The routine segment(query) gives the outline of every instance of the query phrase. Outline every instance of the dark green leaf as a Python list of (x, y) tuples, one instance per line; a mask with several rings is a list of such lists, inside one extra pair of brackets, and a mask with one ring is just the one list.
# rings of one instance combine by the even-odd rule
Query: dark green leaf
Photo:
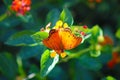
[(2, 73), (3, 74), (7, 77), (10, 79), (8, 80), (14, 80), (15, 77), (17, 73), (17, 65), (15, 61), (10, 53), (1, 53), (0, 56), (0, 70)]
[(26, 46), (22, 48), (18, 55), (23, 59), (28, 59), (32, 57), (36, 57), (40, 56), (45, 49), (44, 47), (40, 46), (33, 46), (29, 47), (27, 46), (26, 48)]
[(80, 61), (80, 64), (89, 69), (97, 71), (95, 70), (97, 70), (101, 69), (102, 65), (98, 60), (97, 62), (97, 58), (94, 58), (89, 55), (84, 55), (80, 57), (79, 61), (80, 59), (79, 63)]
[(6, 42), (6, 44), (16, 46), (32, 46), (36, 45), (34, 41), (31, 37), (31, 35), (35, 32), (26, 30), (24, 31), (23, 31), (13, 34)]
[(59, 56), (58, 54), (55, 58), (51, 58), (50, 55), (50, 51), (48, 50), (44, 50), (46, 51), (42, 54), (41, 59), (41, 66), (40, 64), (41, 68), (41, 76), (43, 77), (49, 74), (50, 71), (54, 68), (56, 64), (59, 60)]
[(102, 63), (105, 64), (112, 59), (112, 47), (110, 45), (106, 45), (102, 47), (101, 54), (97, 59)]
[(47, 15), (46, 22), (47, 25), (50, 21), (52, 27), (53, 27), (59, 18), (60, 13), (59, 10), (55, 9), (51, 10)]
[[(92, 71), (87, 69), (86, 68), (85, 66), (78, 62), (77, 63), (76, 67), (74, 67), (75, 71), (73, 74), (75, 78), (75, 80), (94, 80), (94, 77)], [(89, 67), (89, 66), (88, 65), (88, 67)]]
[[(5, 17), (5, 16), (6, 15), (2, 16), (6, 18), (0, 20), (2, 20), (0, 23), (0, 28), (5, 28), (14, 27), (21, 23), (21, 21), (15, 16), (11, 16), (13, 15)], [(6, 14), (7, 14), (7, 13), (6, 12)]]
[[(66, 75), (69, 75), (65, 73), (67, 72), (65, 71), (58, 65), (59, 66), (55, 65), (57, 66), (48, 74), (48, 77), (51, 77), (53, 80), (68, 80), (68, 76)], [(65, 76), (63, 77), (58, 77), (60, 76)], [(60, 79), (58, 79), (58, 78), (59, 78)]]
[(12, 4), (12, 0), (3, 0), (5, 5), (7, 6)]
[(30, 71), (28, 72), (33, 73), (39, 73), (39, 69), (38, 66), (37, 66), (33, 64), (30, 66)]
[(32, 35), (32, 37), (36, 42), (40, 43), (41, 41), (49, 36), (49, 33), (40, 31), (38, 32), (36, 32), (36, 33)]
[(18, 16), (23, 22), (27, 23), (30, 22), (28, 23), (32, 22), (33, 22), (33, 18), (31, 14), (29, 14), (24, 16), (22, 15), (18, 15)]
[(71, 14), (67, 8), (64, 8), (60, 15), (60, 21), (61, 19), (64, 23), (65, 22), (70, 26), (72, 26), (73, 22), (73, 18)]

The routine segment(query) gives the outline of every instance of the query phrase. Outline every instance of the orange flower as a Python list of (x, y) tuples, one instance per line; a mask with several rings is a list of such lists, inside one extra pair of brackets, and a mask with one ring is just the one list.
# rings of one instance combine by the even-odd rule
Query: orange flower
[(15, 0), (12, 2), (11, 9), (19, 14), (20, 14), (24, 15), (26, 12), (30, 10), (31, 0)]
[(112, 69), (115, 65), (116, 64), (115, 60), (110, 60), (107, 64), (110, 69)]
[(112, 57), (112, 59), (107, 63), (109, 64), (107, 64), (109, 68), (113, 68), (116, 64), (120, 63), (120, 56), (118, 52), (113, 52)]
[(96, 2), (97, 3), (101, 3), (103, 1), (101, 0), (88, 0), (88, 2), (92, 3)]
[(104, 41), (99, 43), (102, 45), (113, 45), (113, 40), (108, 36), (104, 36)]
[(103, 1), (101, 0), (96, 0), (96, 3), (101, 3)]
[(43, 44), (47, 47), (54, 50), (54, 51), (56, 51), (52, 53), (52, 57), (56, 56), (55, 55), (55, 52), (60, 55), (61, 57), (65, 57), (66, 56), (66, 52), (65, 54), (64, 50), (68, 50), (72, 49), (76, 47), (81, 43), (82, 39), (81, 37), (78, 37), (72, 33), (70, 27), (69, 29), (67, 23), (62, 24), (64, 23), (62, 21), (58, 21), (55, 26), (53, 30), (52, 28), (49, 33), (49, 37), (43, 40)]

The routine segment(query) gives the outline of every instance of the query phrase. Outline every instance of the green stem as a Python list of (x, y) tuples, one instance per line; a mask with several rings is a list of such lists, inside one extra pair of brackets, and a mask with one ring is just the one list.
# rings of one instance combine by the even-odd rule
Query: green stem
[(74, 54), (74, 53), (63, 59), (58, 63), (64, 62), (68, 62), (67, 61), (73, 58), (77, 58), (83, 54), (91, 50), (89, 49), (91, 48), (86, 48), (86, 49), (78, 51), (78, 52)]
[(20, 57), (18, 55), (17, 57), (17, 61), (19, 73), (21, 77), (25, 78), (25, 73), (23, 69), (22, 61)]
[[(81, 50), (75, 53), (76, 54), (73, 53), (69, 55), (69, 56), (65, 58), (60, 61), (59, 62), (59, 63), (64, 62), (66, 62), (71, 59), (76, 58), (77, 58), (83, 54), (90, 51), (91, 50), (90, 46), (89, 48), (87, 48), (83, 50)], [(112, 51), (114, 52), (117, 51), (120, 51), (120, 47), (118, 46), (114, 48), (113, 49)]]
[(3, 13), (5, 14), (0, 15), (0, 22), (7, 18), (7, 13)]

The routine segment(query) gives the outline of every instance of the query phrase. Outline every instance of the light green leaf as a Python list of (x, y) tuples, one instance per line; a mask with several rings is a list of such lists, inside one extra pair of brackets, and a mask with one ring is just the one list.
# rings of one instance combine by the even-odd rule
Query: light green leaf
[(115, 78), (111, 76), (107, 76), (106, 79), (107, 80), (117, 80)]
[(41, 58), (41, 62), (40, 60), (41, 64), (40, 67), (41, 65), (41, 76), (44, 77), (49, 74), (50, 71), (54, 68), (56, 64), (59, 60), (59, 55), (55, 55), (57, 56), (55, 58), (51, 58), (50, 55), (50, 51), (48, 50), (44, 50), (46, 51), (42, 54)]
[(91, 33), (92, 32), (94, 36), (103, 35), (103, 32), (101, 28), (97, 25), (93, 26), (93, 28), (91, 29)]
[(59, 18), (60, 13), (59, 10), (55, 9), (51, 10), (47, 15), (46, 22), (47, 25), (50, 21), (52, 27), (53, 27)]
[(98, 43), (98, 36), (102, 36), (103, 38), (103, 32), (101, 28), (97, 25), (93, 26), (93, 28), (89, 31), (92, 33), (90, 42), (92, 43), (90, 44), (94, 44)]
[(118, 80), (116, 79), (112, 76), (108, 76), (101, 79), (102, 80)]
[(16, 46), (33, 46), (37, 45), (37, 43), (36, 45), (33, 39), (32, 39), (30, 35), (31, 35), (35, 32), (28, 30), (23, 30), (25, 31), (18, 32), (12, 35), (6, 42), (6, 44)]
[(60, 15), (60, 21), (61, 19), (64, 23), (65, 22), (70, 26), (72, 26), (73, 22), (73, 18), (70, 12), (67, 8), (64, 8)]
[(120, 28), (119, 28), (116, 33), (116, 35), (115, 33), (116, 37), (120, 39)]
[(36, 33), (32, 35), (32, 37), (36, 42), (40, 43), (41, 41), (49, 36), (49, 33), (40, 31), (38, 32), (36, 32)]
[(7, 80), (14, 80), (15, 76), (16, 78), (17, 70), (17, 65), (15, 61), (10, 53), (5, 53), (7, 52), (3, 53), (0, 53), (0, 72), (3, 72), (1, 73), (9, 79)]
[(99, 57), (101, 55), (101, 51), (99, 50), (91, 50), (90, 53), (91, 57)]

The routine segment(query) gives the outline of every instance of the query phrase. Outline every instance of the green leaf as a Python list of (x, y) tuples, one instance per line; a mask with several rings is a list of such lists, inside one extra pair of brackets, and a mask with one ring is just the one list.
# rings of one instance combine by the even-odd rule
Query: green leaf
[(3, 0), (4, 4), (7, 6), (11, 5), (12, 4), (12, 0)]
[[(75, 78), (73, 79), (76, 80), (94, 80), (95, 79), (93, 75), (94, 75), (91, 70), (87, 69), (86, 68), (86, 67), (82, 65), (77, 61), (76, 65), (77, 64), (76, 66), (72, 68), (74, 72), (74, 73), (73, 74)], [(89, 66), (88, 65), (88, 67), (89, 67)], [(74, 70), (75, 70), (76, 71), (74, 71)]]
[(97, 70), (101, 69), (102, 65), (97, 59), (98, 58), (94, 58), (89, 55), (84, 55), (82, 56), (81, 56), (79, 60), (80, 64), (89, 69), (97, 71)]
[(33, 64), (30, 66), (30, 71), (28, 72), (33, 73), (39, 73), (39, 69), (37, 65)]
[(98, 57), (96, 58), (101, 62), (99, 63), (105, 64), (109, 62), (112, 58), (112, 46), (108, 45), (104, 45), (106, 46), (103, 46), (101, 52), (102, 54)]
[(36, 32), (36, 33), (32, 35), (32, 37), (36, 42), (40, 43), (41, 41), (49, 36), (49, 33), (40, 31), (38, 32)]
[(27, 23), (30, 22), (28, 23), (33, 22), (33, 18), (31, 14), (25, 15), (23, 15), (19, 14), (18, 16), (23, 22)]
[(6, 44), (16, 46), (35, 46), (36, 45), (34, 41), (31, 37), (31, 35), (35, 32), (28, 30), (23, 30), (25, 31), (18, 32), (12, 35), (6, 42)]
[(116, 79), (112, 76), (108, 76), (101, 79), (102, 80), (118, 80)]
[(91, 29), (91, 33), (92, 32), (94, 36), (102, 35), (103, 33), (101, 29), (98, 25), (97, 25), (93, 26), (93, 28)]
[(107, 80), (117, 80), (115, 78), (111, 76), (107, 76), (106, 79)]
[(3, 13), (5, 14), (0, 15), (0, 22), (3, 21), (6, 17), (7, 19), (7, 13)]
[(0, 72), (2, 72), (2, 74), (8, 78), (10, 78), (7, 80), (15, 80), (15, 79), (17, 72), (17, 65), (15, 61), (10, 53), (5, 53), (7, 52), (3, 53), (0, 53)]
[(103, 32), (101, 28), (97, 25), (93, 26), (93, 27), (90, 32), (92, 33), (91, 40), (90, 39), (91, 44), (95, 44), (98, 43), (98, 36), (103, 36)]
[(39, 46), (28, 46), (22, 47), (22, 48), (19, 53), (18, 55), (23, 59), (28, 59), (32, 57), (39, 57), (37, 56), (41, 57), (40, 56), (45, 49), (45, 47), (43, 46), (37, 45)]
[(101, 55), (101, 51), (99, 50), (91, 50), (90, 53), (91, 57), (99, 57)]
[(65, 22), (70, 26), (72, 26), (73, 22), (73, 18), (70, 12), (67, 8), (64, 8), (60, 15), (60, 21), (61, 19), (64, 23)]
[(91, 29), (87, 28), (86, 29), (82, 26), (73, 26), (75, 25), (71, 26), (72, 31), (75, 32), (76, 30), (85, 32), (87, 34), (91, 32)]
[(50, 51), (48, 50), (44, 50), (46, 51), (42, 54), (41, 59), (41, 66), (40, 64), (41, 68), (41, 77), (44, 77), (49, 74), (50, 71), (54, 68), (56, 64), (59, 60), (59, 56), (58, 54), (55, 58), (51, 58), (50, 55)]
[(116, 33), (116, 35), (115, 33), (116, 37), (120, 39), (120, 28), (119, 28)]
[[(58, 65), (56, 65), (56, 66), (48, 75), (48, 77), (52, 78), (52, 80), (58, 80), (59, 77), (59, 80), (67, 80), (68, 78), (67, 79), (68, 75), (68, 74), (65, 73), (67, 72)], [(65, 77), (60, 77), (60, 76), (64, 76)]]
[(0, 28), (7, 28), (14, 27), (21, 23), (21, 22), (17, 17), (12, 15), (10, 16), (9, 17), (7, 13), (6, 12), (7, 16), (5, 15), (3, 15), (3, 19), (1, 19), (0, 26)]
[(60, 13), (59, 10), (55, 9), (51, 10), (47, 15), (46, 22), (47, 25), (50, 21), (52, 27), (53, 27), (59, 18)]

